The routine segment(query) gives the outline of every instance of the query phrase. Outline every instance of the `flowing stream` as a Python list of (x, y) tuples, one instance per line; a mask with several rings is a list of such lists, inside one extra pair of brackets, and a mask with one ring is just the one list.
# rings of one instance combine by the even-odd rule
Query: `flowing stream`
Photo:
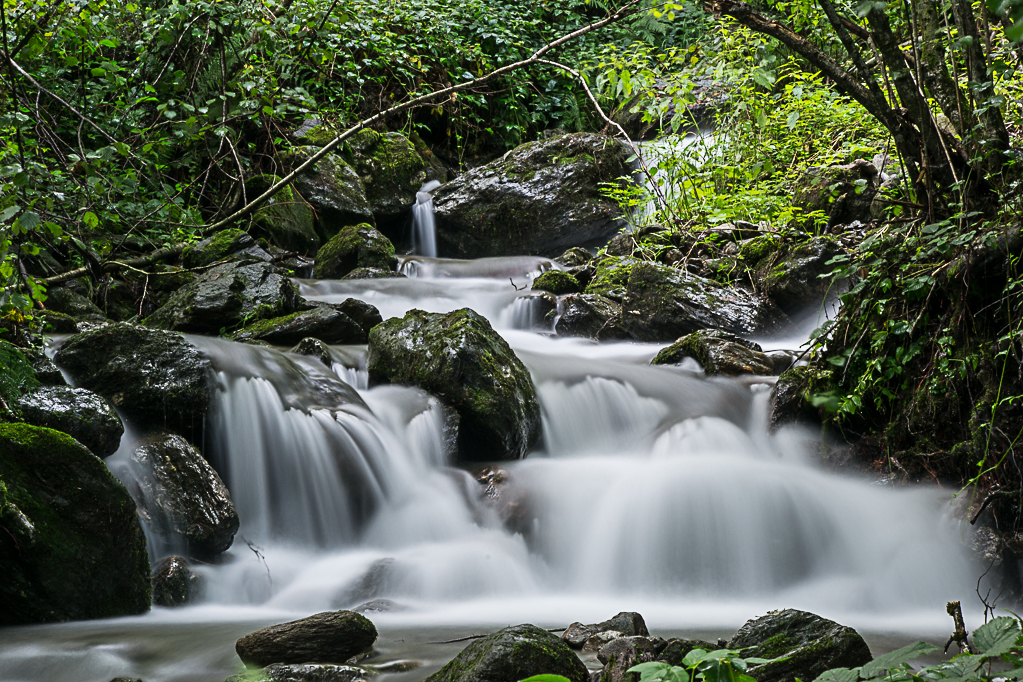
[[(542, 444), (524, 461), (501, 463), (507, 482), (490, 492), (467, 470), (447, 462), (443, 411), (436, 400), (418, 389), (392, 386), (368, 388), (364, 347), (333, 347), (331, 369), (312, 358), (210, 338), (189, 339), (209, 355), (217, 371), (218, 391), (207, 425), (206, 455), (224, 476), (243, 524), (223, 562), (196, 567), (207, 583), (203, 603), (124, 619), (9, 629), (0, 643), (0, 680), (109, 680), (117, 674), (159, 680), (221, 680), (238, 670), (233, 639), (264, 624), (381, 599), (368, 614), (382, 632), (377, 647), (384, 662), (410, 658), (424, 665), (412, 672), (384, 674), (385, 679), (420, 680), (464, 647), (426, 643), (525, 621), (549, 627), (602, 620), (622, 610), (640, 611), (655, 634), (727, 635), (746, 620), (775, 608), (803, 608), (859, 628), (872, 637), (940, 636), (948, 628), (943, 603), (972, 593), (972, 569), (963, 556), (959, 528), (947, 516), (949, 494), (930, 488), (893, 489), (823, 469), (810, 455), (819, 436), (796, 428), (767, 433), (769, 378), (713, 379), (694, 368), (649, 366), (660, 345), (597, 344), (537, 332), (526, 285), (537, 272), (557, 265), (543, 258), (517, 258), (453, 261), (416, 256), (403, 259), (407, 279), (299, 282), (303, 296), (333, 302), (355, 297), (376, 305), (386, 319), (414, 308), (442, 312), (469, 306), (489, 319), (531, 371), (543, 410)], [(132, 473), (122, 465), (133, 446), (130, 430), (108, 464), (131, 487)], [(159, 538), (149, 538), (152, 551), (161, 553)]]

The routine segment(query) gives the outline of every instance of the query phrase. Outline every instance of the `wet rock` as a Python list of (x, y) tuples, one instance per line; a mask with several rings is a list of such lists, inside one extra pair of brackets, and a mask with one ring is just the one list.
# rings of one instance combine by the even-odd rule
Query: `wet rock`
[(145, 500), (145, 511), (152, 520), (153, 524), (165, 534), (172, 533), (179, 536), (186, 542), (190, 554), (200, 558), (212, 557), (228, 550), (239, 527), (239, 519), (228, 491), (217, 473), (196, 450), (181, 436), (170, 434), (156, 434), (146, 438), (134, 452), (131, 457)]
[(720, 648), (708, 642), (697, 640), (673, 639), (666, 641), (659, 637), (639, 636), (617, 638), (598, 649), (598, 660), (605, 665), (596, 678), (600, 682), (638, 682), (639, 674), (627, 672), (629, 668), (637, 664), (654, 661), (662, 661), (679, 667), (686, 654), (697, 648), (709, 651)]
[(589, 676), (585, 667), (568, 646), (554, 635), (533, 625), (525, 624), (503, 629), (484, 638), (472, 642), (454, 659), (433, 675), (427, 678), (427, 682), (518, 682), (533, 675), (544, 674), (559, 675), (567, 678), (572, 682), (586, 682)]
[(357, 613), (364, 614), (399, 612), (408, 610), (408, 608), (387, 599), (374, 599), (354, 607), (351, 610)]
[(460, 309), (446, 314), (428, 313), (413, 309), (401, 319), (393, 318), (373, 328), (369, 338), (368, 368), (371, 381), (378, 383), (397, 383), (417, 386), (435, 395), (459, 414), (458, 449), (462, 458), (478, 460), (518, 459), (525, 456), (540, 437), (541, 426), (539, 405), (530, 374), (502, 337), (495, 332), (487, 320), (470, 309)]
[(103, 396), (130, 418), (144, 424), (186, 432), (201, 428), (209, 403), (213, 378), (212, 366), (207, 358), (178, 334), (121, 323), (72, 336), (62, 346), (54, 359), (73, 376), (80, 386)]
[(643, 261), (634, 258), (613, 256), (603, 258), (595, 263), (595, 272), (585, 290), (586, 294), (594, 294), (603, 296), (619, 303), (623, 300), (628, 284), (629, 277), (632, 267)]
[(236, 642), (236, 651), (243, 662), (266, 666), (275, 663), (291, 664), (298, 663), (343, 663), (371, 647), (377, 636), (376, 628), (366, 617), (350, 611), (334, 611), (320, 613), (298, 620), (270, 626), (244, 636)]
[[(255, 242), (254, 238), (242, 230), (235, 228), (230, 228), (221, 231), (210, 237), (189, 245), (183, 251), (181, 257), (182, 265), (186, 268), (200, 268), (232, 257), (245, 260), (271, 261), (271, 256)], [(180, 282), (179, 286), (188, 282)], [(154, 280), (161, 279), (157, 276)]]
[(152, 582), (152, 604), (158, 606), (171, 607), (182, 606), (198, 598), (202, 590), (202, 581), (200, 577), (191, 571), (186, 559), (178, 556), (171, 556), (160, 561), (155, 567)]
[(40, 388), (21, 397), (16, 404), (24, 422), (37, 426), (47, 427), (70, 435), (101, 459), (113, 454), (117, 449), (124, 431), (121, 421), (113, 407), (102, 397), (86, 389), (54, 386)]
[(612, 618), (600, 623), (586, 625), (576, 622), (571, 624), (562, 635), (562, 639), (572, 648), (580, 650), (595, 634), (607, 632), (616, 632), (616, 637), (631, 636), (649, 636), (648, 631), (642, 616), (635, 612), (621, 612)]
[(69, 315), (52, 310), (43, 310), (35, 313), (41, 324), (40, 332), (50, 334), (73, 334), (79, 331), (76, 321)]
[(604, 646), (609, 643), (624, 636), (623, 633), (616, 630), (605, 630), (607, 631), (598, 632), (592, 635), (587, 639), (582, 648), (585, 651), (597, 651)]
[(309, 337), (303, 339), (296, 345), (287, 352), (292, 353), (311, 356), (318, 359), (329, 368), (332, 366), (332, 357), (326, 343), (316, 338)]
[(217, 334), (220, 330), (236, 328), (248, 322), (284, 316), (296, 311), (299, 299), (296, 289), (288, 277), (278, 273), (271, 264), (262, 262), (245, 263), (229, 262), (213, 268), (182, 289), (145, 321), (147, 325), (161, 329), (202, 334)]
[(395, 237), (403, 230), (408, 219), (418, 191), (426, 181), (426, 163), (412, 142), (402, 134), (397, 132), (382, 133), (366, 128), (355, 134), (349, 141), (354, 157), (354, 165), (365, 185), (367, 197), (378, 228)]
[(559, 256), (553, 259), (562, 265), (569, 268), (580, 266), (589, 263), (593, 258), (592, 254), (588, 251), (580, 247), (571, 247)]
[(108, 279), (100, 288), (96, 297), (97, 303), (107, 318), (117, 321), (127, 321), (139, 317), (139, 296), (132, 285), (121, 280)]
[(372, 279), (406, 277), (403, 273), (379, 268), (356, 268), (339, 279), (345, 280), (366, 279)]
[[(256, 232), (281, 248), (305, 255), (314, 255), (321, 244), (321, 240), (315, 228), (315, 216), (311, 207), (295, 189), (294, 185), (289, 184), (281, 189), (255, 212), (252, 218)], [(247, 195), (250, 200), (262, 194), (281, 179), (273, 175), (258, 175), (246, 180)]]
[[(363, 182), (356, 170), (338, 155), (329, 153), (295, 179), (294, 186), (299, 196), (314, 208), (316, 216), (316, 231), (322, 244), (328, 241), (345, 226), (363, 223), (375, 224), (373, 215)], [(302, 147), (283, 159), (290, 168), (294, 168), (319, 149), (311, 147)]]
[(797, 179), (793, 188), (793, 204), (808, 212), (821, 211), (829, 217), (828, 225), (845, 224), (856, 220), (867, 222), (871, 219), (870, 206), (880, 184), (880, 177), (875, 165), (860, 158), (848, 165), (807, 168)]
[(834, 286), (830, 278), (820, 276), (830, 273), (835, 267), (826, 263), (842, 253), (842, 248), (830, 237), (816, 237), (806, 242), (781, 249), (765, 260), (758, 266), (756, 274), (759, 289), (788, 314), (798, 313), (810, 306), (818, 305)]
[(378, 309), (374, 306), (370, 304), (354, 298), (349, 298), (338, 304), (330, 304), (336, 309), (345, 314), (354, 321), (368, 334), (373, 327), (383, 322), (383, 319)]
[(669, 267), (643, 261), (629, 268), (628, 283), (622, 304), (622, 326), (635, 340), (648, 342), (669, 341), (701, 329), (717, 328), (738, 334), (758, 333), (770, 328), (782, 317), (781, 313), (741, 289), (726, 286)]
[(320, 664), (273, 664), (257, 671), (249, 671), (228, 678), (225, 682), (365, 682), (374, 677), (364, 669), (346, 665)]
[(739, 246), (739, 255), (748, 267), (755, 267), (767, 257), (772, 255), (784, 246), (784, 240), (780, 235), (774, 234), (763, 234), (743, 241)]
[(0, 626), (121, 616), (144, 613), (150, 606), (150, 569), (145, 538), (139, 525), (135, 504), (125, 488), (93, 454), (68, 435), (49, 429), (22, 424), (0, 424), (0, 478), (6, 486), (0, 489), (0, 537)]
[(293, 346), (307, 337), (314, 337), (330, 344), (354, 344), (365, 343), (367, 339), (366, 331), (348, 316), (332, 307), (324, 305), (298, 312), (285, 316), (253, 323), (232, 334), (230, 338), (236, 341), (249, 341), (258, 340), (280, 346)]
[[(7, 351), (16, 350), (26, 359), (31, 366), (36, 380), (43, 386), (67, 386), (67, 383), (59, 369), (55, 364), (45, 353), (42, 349), (34, 348), (16, 347), (8, 342), (0, 341), (0, 348)], [(24, 391), (30, 387), (23, 385), (19, 389)]]
[(628, 335), (622, 328), (620, 322), (621, 306), (613, 301), (600, 295), (588, 294), (571, 294), (564, 297), (560, 303), (562, 311), (555, 326), (556, 333), (561, 336), (578, 336), (602, 340), (628, 339)]
[(314, 276), (319, 279), (335, 279), (340, 278), (359, 268), (374, 268), (384, 270), (393, 269), (395, 261), (393, 244), (382, 234), (370, 225), (364, 224), (346, 226), (317, 252)]
[(85, 296), (68, 288), (60, 287), (51, 287), (47, 292), (47, 299), (46, 304), (50, 310), (67, 315), (77, 322), (85, 321), (92, 322), (106, 322), (107, 318), (101, 309)]
[(525, 308), (528, 318), (516, 319), (514, 328), (527, 328), (537, 331), (550, 331), (553, 327), (558, 307), (558, 297), (549, 292), (540, 291), (520, 297), (522, 304)]
[(735, 635), (729, 643), (729, 649), (744, 649), (743, 656), (771, 659), (782, 657), (786, 660), (765, 663), (748, 669), (748, 674), (760, 682), (790, 682), (795, 679), (812, 680), (828, 669), (840, 667), (851, 668), (861, 666), (873, 660), (868, 646), (855, 630), (808, 612), (788, 609), (781, 611), (773, 611), (760, 618), (748, 621)]
[(631, 172), (627, 159), (632, 154), (627, 146), (609, 137), (587, 133), (577, 133), (538, 141), (522, 145), (487, 165), (472, 169), (438, 189), (434, 195), (438, 244), (441, 254), (464, 258), (519, 255), (555, 256), (570, 247), (600, 242), (623, 227), (623, 216), (616, 202), (600, 195), (600, 183), (617, 181)]
[(341, 589), (332, 602), (332, 606), (341, 607), (364, 603), (377, 597), (386, 591), (390, 579), (394, 574), (393, 570), (395, 562), (394, 558), (383, 558), (373, 562), (366, 570), (365, 573)]
[(535, 291), (546, 291), (558, 296), (573, 293), (579, 293), (582, 289), (574, 276), (570, 273), (558, 270), (548, 270), (534, 279), (532, 283), (531, 289)]
[(807, 388), (806, 367), (798, 367), (782, 372), (771, 391), (769, 422), (772, 431), (782, 425), (801, 421), (814, 422), (819, 421), (819, 415), (806, 398)]
[(757, 344), (720, 329), (705, 329), (687, 335), (661, 351), (650, 363), (654, 365), (669, 364), (679, 364), (686, 356), (695, 359), (703, 368), (707, 375), (739, 376), (743, 374), (770, 375), (774, 373), (774, 363), (770, 357), (762, 352), (762, 348)]

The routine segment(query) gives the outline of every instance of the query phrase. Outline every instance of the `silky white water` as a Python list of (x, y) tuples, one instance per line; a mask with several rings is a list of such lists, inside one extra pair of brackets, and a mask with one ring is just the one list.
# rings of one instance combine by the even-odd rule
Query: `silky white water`
[(434, 180), (426, 182), (416, 194), (416, 203), (412, 206), (413, 224), (413, 249), (415, 253), (429, 257), (434, 257), (438, 256), (433, 201), (433, 192), (442, 184), (438, 181)]
[[(467, 306), (486, 316), (526, 364), (536, 384), (543, 415), (543, 443), (524, 461), (499, 464), (510, 474), (497, 501), (489, 500), (472, 475), (448, 461), (443, 408), (419, 389), (391, 386), (368, 388), (364, 347), (333, 347), (331, 368), (312, 358), (209, 338), (189, 337), (209, 355), (217, 371), (218, 391), (208, 420), (206, 453), (230, 488), (242, 525), (225, 562), (196, 567), (208, 584), (202, 604), (114, 621), (175, 636), (207, 653), (183, 667), (132, 659), (129, 631), (119, 645), (90, 643), (72, 668), (103, 673), (64, 677), (51, 665), (45, 677), (5, 676), (3, 669), (27, 671), (50, 651), (37, 642), (0, 649), (0, 679), (91, 679), (131, 673), (152, 680), (214, 679), (235, 661), (223, 649), (255, 623), (267, 623), (384, 598), (392, 610), (369, 614), (381, 629), (495, 626), (531, 621), (548, 627), (601, 620), (623, 610), (641, 611), (651, 629), (732, 629), (772, 608), (803, 608), (865, 630), (928, 634), (946, 631), (945, 601), (969, 598), (975, 576), (964, 555), (959, 527), (947, 517), (949, 494), (930, 488), (895, 489), (827, 471), (811, 456), (818, 436), (792, 427), (769, 436), (765, 425), (770, 378), (711, 379), (692, 369), (648, 365), (660, 346), (649, 344), (596, 344), (531, 332), (521, 309), (531, 275), (554, 264), (544, 259), (496, 259), (468, 263), (417, 258), (407, 262), (408, 279), (300, 282), (303, 297), (335, 301), (354, 296), (377, 306), (386, 319), (414, 308), (443, 312)], [(87, 626), (56, 626), (48, 631), (57, 642)], [(127, 437), (114, 461), (133, 446)], [(199, 638), (223, 639), (218, 649)], [(200, 624), (221, 634), (202, 636)]]

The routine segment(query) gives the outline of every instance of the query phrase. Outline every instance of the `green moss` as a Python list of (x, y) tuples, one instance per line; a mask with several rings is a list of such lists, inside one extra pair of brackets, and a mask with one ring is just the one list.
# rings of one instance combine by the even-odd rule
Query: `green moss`
[(558, 270), (548, 270), (534, 279), (532, 283), (531, 289), (535, 291), (547, 291), (558, 296), (571, 293), (577, 293), (582, 291), (578, 281), (572, 274)]
[(316, 263), (313, 275), (318, 278), (338, 278), (358, 268), (378, 268), (390, 270), (394, 262), (394, 246), (385, 236), (367, 223), (345, 227), (320, 249), (316, 256)]
[(759, 236), (744, 242), (740, 245), (740, 256), (748, 265), (753, 266), (779, 249), (783, 243), (783, 239), (778, 235), (768, 234)]
[(249, 237), (244, 231), (236, 228), (228, 228), (217, 233), (210, 238), (188, 246), (182, 252), (181, 260), (184, 267), (189, 268), (196, 268), (205, 266), (223, 259), (241, 248), (241, 242), (248, 241)]
[[(313, 209), (296, 191), (293, 185), (287, 185), (280, 190), (255, 212), (253, 218), (258, 232), (268, 237), (271, 242), (284, 249), (296, 251), (305, 255), (313, 255), (321, 243), (315, 229)], [(247, 192), (250, 199), (262, 193), (278, 182), (279, 178), (273, 175), (259, 175), (246, 181)]]
[(629, 257), (622, 257), (608, 256), (596, 263), (596, 272), (585, 290), (586, 294), (598, 294), (619, 302), (623, 299), (628, 284), (629, 278), (633, 267), (642, 261)]
[(228, 338), (235, 339), (243, 338), (246, 339), (255, 339), (260, 337), (289, 322), (294, 320), (304, 313), (296, 312), (285, 316), (276, 317), (269, 319), (265, 319), (252, 323), (233, 333), (228, 335)]

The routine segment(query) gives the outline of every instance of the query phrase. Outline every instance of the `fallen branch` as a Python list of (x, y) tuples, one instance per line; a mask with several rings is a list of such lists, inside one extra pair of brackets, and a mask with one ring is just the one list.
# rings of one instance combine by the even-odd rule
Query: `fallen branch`
[[(181, 243), (159, 249), (145, 256), (132, 259), (106, 261), (101, 266), (102, 272), (111, 272), (126, 268), (135, 268), (148, 265), (179, 256), (188, 243)], [(81, 267), (47, 278), (36, 280), (48, 286), (65, 282), (80, 277), (89, 275), (91, 271), (88, 267)]]

